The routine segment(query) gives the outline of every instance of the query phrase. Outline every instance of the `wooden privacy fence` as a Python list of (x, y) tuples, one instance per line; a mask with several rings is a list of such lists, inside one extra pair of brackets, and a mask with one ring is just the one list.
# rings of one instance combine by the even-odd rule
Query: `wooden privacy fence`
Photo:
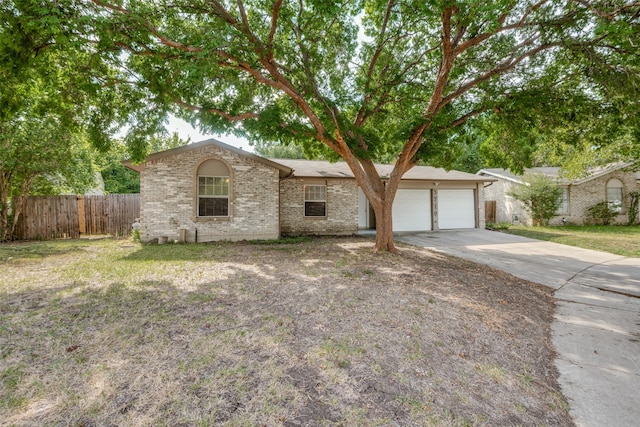
[(82, 235), (110, 235), (116, 237), (130, 236), (132, 225), (140, 215), (140, 199), (139, 194), (112, 194), (110, 195), (64, 196), (32, 196), (26, 197), (23, 213), (17, 224), (14, 237), (22, 240), (68, 238), (78, 238)]
[(485, 222), (488, 223), (495, 223), (496, 221), (496, 201), (494, 200), (487, 200), (489, 201), (485, 201)]

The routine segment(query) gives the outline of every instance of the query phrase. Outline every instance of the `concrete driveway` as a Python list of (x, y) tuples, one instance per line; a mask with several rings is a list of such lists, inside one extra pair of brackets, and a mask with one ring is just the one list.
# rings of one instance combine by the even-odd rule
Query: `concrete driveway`
[(569, 402), (571, 414), (578, 426), (640, 426), (640, 259), (621, 256), (484, 230), (475, 229), (421, 233), (397, 233), (396, 240), (445, 253), (491, 266), (523, 279), (549, 286), (554, 289), (558, 304), (552, 328), (552, 341), (559, 355), (555, 362), (560, 374), (559, 382)]

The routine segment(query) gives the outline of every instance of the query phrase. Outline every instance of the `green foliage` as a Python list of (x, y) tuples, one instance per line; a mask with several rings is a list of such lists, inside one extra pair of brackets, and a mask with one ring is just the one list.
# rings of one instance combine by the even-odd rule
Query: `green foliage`
[(134, 228), (132, 231), (131, 236), (132, 240), (137, 243), (141, 243), (140, 230), (139, 228)]
[(536, 227), (513, 226), (506, 232), (540, 240), (551, 241), (557, 243), (632, 257), (640, 257), (640, 247), (637, 243), (640, 238), (640, 227), (592, 225), (566, 225), (568, 226)]
[(560, 198), (562, 191), (557, 184), (551, 178), (544, 175), (536, 174), (528, 174), (523, 178), (524, 184), (516, 186), (508, 193), (508, 195), (523, 203), (527, 212), (531, 215), (534, 225), (547, 225), (549, 220), (555, 215), (560, 203)]
[(87, 51), (73, 45), (65, 28), (66, 12), (73, 12), (49, 3), (23, 0), (2, 3), (0, 7), (0, 79), (2, 86), (0, 93), (0, 240), (9, 239), (22, 211), (20, 196), (32, 194), (53, 194), (63, 192), (82, 192), (94, 184), (93, 150), (88, 139), (88, 119), (95, 105), (92, 90), (94, 86), (86, 73), (87, 63), (91, 58)]
[(513, 225), (510, 223), (506, 222), (502, 222), (500, 223), (488, 223), (486, 224), (486, 228), (490, 230), (495, 230), (502, 231), (507, 230)]
[[(493, 112), (504, 111), (505, 126), (522, 105), (527, 107), (510, 128), (492, 136), (493, 141), (512, 141), (514, 150), (486, 149), (497, 160), (523, 166), (531, 164), (543, 130), (530, 134), (534, 127), (527, 116), (566, 104), (558, 100), (590, 98), (589, 105), (605, 105), (600, 101), (622, 95), (630, 82), (619, 78), (637, 65), (631, 47), (636, 46), (635, 7), (619, 10), (609, 19), (599, 19), (611, 10), (597, 11), (578, 4), (544, 4), (534, 8), (527, 2), (434, 2), (410, 1), (391, 4), (372, 0), (329, 3), (266, 2), (249, 0), (239, 3), (216, 3), (209, 7), (179, 2), (168, 8), (151, 1), (128, 2), (122, 9), (99, 2), (78, 3), (61, 1), (79, 19), (59, 25), (73, 34), (86, 34), (94, 42), (89, 49), (98, 52), (103, 79), (115, 87), (107, 94), (127, 101), (119, 114), (128, 114), (131, 129), (126, 138), (133, 161), (141, 159), (147, 151), (148, 135), (159, 131), (164, 116), (171, 111), (209, 131), (243, 134), (253, 141), (271, 141), (302, 146), (306, 157), (337, 157), (338, 134), (357, 159), (394, 160), (414, 134), (422, 144), (412, 160), (451, 168), (465, 151), (457, 129), (472, 117), (493, 117)], [(443, 16), (450, 16), (452, 47), (460, 50), (443, 52)], [(448, 53), (451, 66), (444, 74), (438, 74)], [(604, 90), (616, 75), (617, 90)], [(464, 169), (476, 169), (477, 162), (471, 155), (472, 163)], [(610, 112), (626, 104), (616, 101)], [(513, 28), (504, 31), (505, 19)], [(630, 50), (615, 49), (618, 44)]]
[(35, 194), (59, 194), (65, 192), (82, 192), (94, 185), (95, 179), (92, 157), (92, 149), (82, 135), (64, 126), (56, 115), (48, 113), (38, 117), (29, 110), (23, 110), (23, 117), (3, 122), (0, 134), (0, 220), (0, 240), (10, 239), (14, 228), (22, 212), (20, 196)]
[[(140, 193), (140, 178), (139, 173), (125, 167), (122, 162), (128, 158), (127, 147), (124, 142), (117, 140), (113, 140), (110, 144), (110, 149), (97, 157), (96, 161), (100, 170), (104, 183), (106, 193), (116, 194)], [(175, 133), (170, 135), (165, 132), (153, 136), (149, 141), (149, 151), (154, 152), (166, 150), (188, 144), (189, 140), (183, 140)]]
[(618, 216), (618, 212), (616, 209), (612, 209), (608, 201), (603, 201), (595, 204), (587, 208), (587, 214), (589, 219), (594, 221), (599, 222), (603, 225), (609, 225), (613, 219), (614, 219)]
[[(348, 0), (341, 2), (267, 2), (259, 0), (232, 2), (178, 1), (170, 4), (148, 0), (113, 2), (62, 0), (43, 5), (37, 0), (9, 0), (1, 8), (0, 58), (4, 59), (0, 80), (24, 82), (35, 67), (69, 79), (59, 104), (68, 110), (85, 112), (82, 122), (93, 145), (106, 151), (118, 126), (129, 125), (124, 137), (131, 160), (140, 162), (150, 151), (153, 136), (161, 133), (168, 113), (173, 113), (209, 132), (243, 134), (253, 142), (270, 141), (301, 146), (306, 158), (347, 159), (373, 200), (391, 200), (397, 184), (384, 187), (370, 163), (374, 161), (397, 161), (392, 180), (398, 180), (416, 163), (473, 170), (481, 165), (510, 167), (514, 172), (537, 164), (568, 160), (570, 172), (577, 172), (585, 164), (620, 156), (640, 158), (638, 94), (638, 4), (619, 8), (616, 2), (580, 2), (478, 1), (408, 1)], [(22, 94), (10, 89), (0, 102), (0, 111), (14, 111)], [(64, 56), (64, 61), (40, 61), (42, 51)], [(90, 107), (76, 101), (77, 95), (89, 97)], [(480, 145), (479, 157), (473, 150)]]
[(104, 183), (106, 193), (113, 194), (121, 194), (140, 193), (140, 174), (127, 168), (117, 161), (113, 161), (101, 169), (101, 173)]
[(628, 225), (636, 225), (638, 217), (639, 205), (640, 194), (637, 190), (629, 193), (630, 203), (628, 214)]
[(262, 157), (270, 158), (293, 159), (305, 159), (306, 157), (301, 146), (292, 144), (287, 145), (266, 141), (258, 141), (253, 144), (255, 152)]

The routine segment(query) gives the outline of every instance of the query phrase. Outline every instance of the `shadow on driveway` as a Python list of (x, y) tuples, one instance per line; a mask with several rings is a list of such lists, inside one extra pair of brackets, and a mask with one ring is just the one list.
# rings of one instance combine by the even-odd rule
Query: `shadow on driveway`
[(578, 426), (624, 426), (637, 425), (640, 415), (640, 258), (632, 258), (497, 232), (475, 229), (418, 233), (397, 233), (395, 237), (398, 241), (488, 265), (523, 279), (553, 288), (558, 302), (552, 333), (553, 344), (559, 354), (556, 362), (560, 375), (559, 381), (570, 404), (570, 412)]

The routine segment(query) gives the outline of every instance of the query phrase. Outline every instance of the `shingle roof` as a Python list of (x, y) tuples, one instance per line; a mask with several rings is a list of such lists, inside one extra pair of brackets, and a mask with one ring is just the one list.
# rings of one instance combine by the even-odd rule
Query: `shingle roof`
[[(268, 159), (229, 145), (214, 139), (206, 140), (151, 154), (146, 158), (144, 162), (156, 160), (188, 151), (213, 145), (279, 169), (281, 178), (292, 175), (296, 177), (345, 178), (355, 178), (352, 172), (344, 161), (334, 162), (315, 160), (287, 159)], [(415, 166), (403, 176), (403, 180), (453, 181), (482, 182), (494, 181), (494, 178), (457, 171), (447, 171), (441, 168), (426, 166)], [(376, 168), (382, 178), (387, 178), (393, 169), (393, 165), (375, 164)], [(123, 164), (130, 169), (140, 172), (144, 167), (144, 163), (137, 165), (125, 160)]]
[(206, 140), (181, 146), (176, 148), (166, 150), (150, 154), (142, 164), (134, 164), (129, 161), (122, 162), (125, 166), (135, 171), (140, 172), (144, 167), (144, 162), (151, 161), (178, 154), (183, 152), (214, 145), (225, 150), (230, 151), (245, 157), (268, 165), (277, 169), (279, 169), (281, 178), (291, 174), (291, 169), (284, 165), (270, 161), (270, 160), (255, 154), (213, 139)]
[(558, 180), (561, 185), (575, 184), (581, 184), (614, 171), (630, 166), (633, 163), (617, 163), (591, 169), (587, 172), (586, 176), (578, 179), (568, 179), (561, 176), (559, 167), (543, 167), (525, 168), (523, 175), (517, 175), (506, 169), (494, 168), (480, 170), (477, 175), (486, 175), (507, 180), (518, 183), (523, 183), (523, 176), (527, 174), (538, 174), (545, 175)]
[[(272, 161), (287, 166), (293, 170), (293, 177), (320, 178), (354, 178), (353, 174), (346, 162), (342, 161), (332, 163), (328, 161), (293, 159), (269, 159)], [(452, 170), (448, 171), (444, 169), (427, 166), (415, 166), (404, 175), (402, 179), (407, 180), (450, 181), (486, 182), (495, 180), (494, 179), (464, 172), (456, 171)], [(393, 169), (393, 165), (376, 164), (375, 167), (382, 178), (387, 178)]]

